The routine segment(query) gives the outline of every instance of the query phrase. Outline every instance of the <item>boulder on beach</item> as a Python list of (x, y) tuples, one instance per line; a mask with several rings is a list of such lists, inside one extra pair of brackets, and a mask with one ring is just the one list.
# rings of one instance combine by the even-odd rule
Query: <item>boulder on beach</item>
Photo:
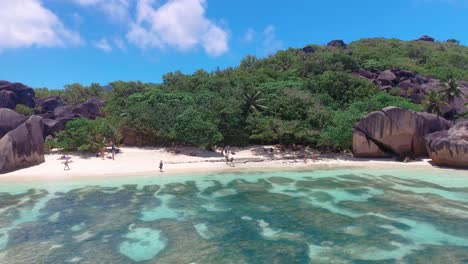
[(427, 151), (434, 164), (440, 166), (458, 167), (463, 168), (468, 168), (468, 120), (466, 120), (456, 124), (448, 130), (441, 131), (430, 134), (425, 137)]
[(25, 121), (25, 118), (19, 114), (12, 110), (5, 108), (0, 108), (0, 138), (1, 138), (5, 135), (12, 130), (16, 128), (20, 125)]
[(38, 116), (31, 116), (27, 121), (8, 133), (0, 139), (0, 173), (3, 173), (30, 166), (39, 164), (44, 162), (44, 146), (43, 129), (42, 118)]
[(353, 139), (353, 152), (356, 157), (377, 157), (388, 156), (409, 157), (413, 158), (427, 155), (424, 136), (437, 131), (446, 130), (450, 128), (451, 122), (441, 117), (432, 114), (416, 112), (398, 107), (388, 107), (380, 111), (373, 112), (364, 117), (354, 126)]

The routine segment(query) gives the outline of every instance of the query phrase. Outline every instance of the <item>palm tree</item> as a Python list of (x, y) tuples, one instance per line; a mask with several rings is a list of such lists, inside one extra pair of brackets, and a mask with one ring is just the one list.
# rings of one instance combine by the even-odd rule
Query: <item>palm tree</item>
[(439, 116), (441, 115), (443, 107), (448, 105), (444, 100), (444, 95), (435, 91), (430, 91), (426, 96), (426, 97), (423, 103), (423, 107), (425, 108), (427, 112), (436, 114)]
[(456, 80), (452, 79), (449, 80), (449, 81), (442, 84), (443, 88), (442, 92), (443, 92), (445, 98), (447, 99), (448, 103), (451, 108), (450, 112), (452, 113), (452, 116), (454, 119), (455, 115), (455, 111), (454, 104), (455, 98), (457, 98), (463, 95), (463, 91), (459, 84)]
[(265, 101), (265, 98), (261, 98), (262, 94), (261, 92), (255, 89), (255, 90), (249, 92), (245, 92), (243, 95), (244, 103), (246, 111), (247, 112), (251, 111), (254, 112), (258, 112), (262, 110), (269, 108), (261, 103)]

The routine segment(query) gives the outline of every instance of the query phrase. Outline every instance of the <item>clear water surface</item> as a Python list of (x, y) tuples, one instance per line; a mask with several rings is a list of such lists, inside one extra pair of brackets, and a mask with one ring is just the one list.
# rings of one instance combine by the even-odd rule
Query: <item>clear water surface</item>
[(203, 174), (180, 176), (132, 177), (109, 180), (94, 180), (67, 182), (54, 182), (0, 183), (0, 263), (188, 263), (444, 263), (468, 263), (468, 171), (451, 170), (394, 169), (390, 170), (347, 169), (309, 171), (232, 173), (228, 174)]

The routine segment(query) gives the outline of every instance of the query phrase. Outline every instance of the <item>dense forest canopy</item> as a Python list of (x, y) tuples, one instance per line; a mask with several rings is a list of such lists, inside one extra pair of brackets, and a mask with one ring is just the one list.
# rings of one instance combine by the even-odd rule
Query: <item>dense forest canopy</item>
[[(377, 86), (354, 73), (360, 69), (372, 70), (403, 69), (445, 80), (468, 80), (468, 47), (460, 45), (455, 41), (446, 42), (402, 41), (395, 39), (364, 39), (350, 44), (346, 47), (334, 47), (311, 45), (301, 49), (287, 49), (263, 59), (248, 55), (243, 59), (238, 67), (212, 71), (199, 70), (189, 75), (178, 71), (166, 74), (160, 84), (116, 81), (105, 87), (96, 84), (86, 87), (79, 84), (67, 85), (64, 90), (35, 89), (37, 97), (60, 96), (66, 103), (76, 104), (95, 96), (105, 99), (104, 118), (93, 121), (108, 134), (109, 130), (116, 131), (114, 137), (122, 138), (130, 134), (137, 137), (139, 144), (170, 144), (174, 142), (186, 143), (204, 147), (216, 145), (241, 145), (261, 143), (305, 144), (330, 150), (342, 150), (350, 148), (352, 141), (352, 126), (360, 118), (370, 112), (389, 106), (397, 106), (420, 111), (423, 105), (411, 103), (408, 99), (380, 91)], [(94, 126), (88, 122), (72, 121), (67, 125), (68, 129), (58, 135), (59, 141), (67, 138), (67, 146), (76, 146), (69, 142), (71, 129), (77, 130), (77, 126)]]

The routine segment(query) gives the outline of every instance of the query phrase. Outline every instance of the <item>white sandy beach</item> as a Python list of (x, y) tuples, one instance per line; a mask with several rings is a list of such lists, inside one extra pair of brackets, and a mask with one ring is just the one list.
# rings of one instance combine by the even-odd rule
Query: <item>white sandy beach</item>
[[(234, 159), (234, 167), (227, 165), (222, 154), (194, 148), (181, 148), (179, 154), (172, 153), (163, 148), (132, 148), (126, 147), (120, 148), (121, 153), (117, 154), (114, 161), (108, 157), (104, 159), (95, 156), (72, 153), (66, 155), (71, 158), (70, 170), (65, 171), (63, 161), (59, 159), (62, 154), (47, 154), (44, 163), (31, 167), (0, 175), (0, 180), (41, 180), (91, 178), (109, 178), (121, 176), (144, 175), (163, 175), (184, 174), (208, 172), (220, 172), (258, 170), (285, 170), (331, 168), (342, 167), (387, 168), (406, 166), (411, 167), (433, 168), (427, 159), (408, 163), (403, 163), (390, 160), (379, 160), (357, 159), (344, 155), (319, 155), (317, 160), (298, 158), (293, 158), (302, 156), (301, 152), (291, 152), (287, 153), (276, 151), (273, 155), (264, 150), (270, 148), (266, 146), (256, 146), (242, 149), (234, 148), (235, 155), (231, 155)], [(164, 161), (164, 171), (160, 172), (158, 167), (160, 160)], [(193, 157), (189, 153), (195, 154)]]

